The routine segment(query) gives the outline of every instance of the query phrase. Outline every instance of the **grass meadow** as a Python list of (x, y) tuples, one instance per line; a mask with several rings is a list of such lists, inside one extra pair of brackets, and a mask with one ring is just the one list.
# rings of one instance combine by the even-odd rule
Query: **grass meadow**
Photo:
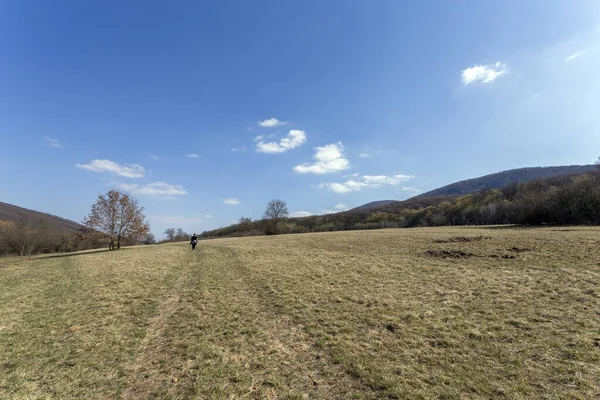
[(345, 232), (227, 239), (203, 241), (193, 253), (187, 243), (131, 247), (115, 252), (95, 251), (28, 258), (0, 258), (0, 399), (415, 399), (562, 398), (585, 399), (600, 398), (600, 228), (579, 227), (517, 228), (498, 227), (470, 228), (449, 227)]

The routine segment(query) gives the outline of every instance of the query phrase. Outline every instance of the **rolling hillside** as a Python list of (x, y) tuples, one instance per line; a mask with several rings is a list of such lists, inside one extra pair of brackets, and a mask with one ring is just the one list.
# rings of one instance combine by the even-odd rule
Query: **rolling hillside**
[(46, 220), (50, 228), (54, 230), (72, 233), (76, 232), (81, 226), (79, 223), (53, 215), (20, 207), (6, 203), (0, 202), (0, 221), (8, 221), (14, 223), (15, 225), (19, 225), (27, 221), (42, 219)]
[(459, 196), (478, 192), (490, 189), (498, 189), (513, 183), (517, 183), (571, 174), (577, 174), (592, 171), (596, 167), (593, 165), (575, 165), (571, 166), (534, 167), (509, 170), (457, 182), (433, 190), (416, 196), (416, 198), (431, 197), (447, 195)]
[[(500, 172), (466, 180), (456, 182), (418, 195), (408, 200), (423, 198), (443, 196), (460, 196), (479, 192), (484, 190), (493, 189), (499, 189), (513, 183), (517, 183), (571, 174), (577, 174), (591, 171), (596, 167), (593, 165), (576, 165), (572, 166), (534, 167), (515, 169)], [(380, 200), (367, 203), (352, 209), (352, 211), (375, 209), (387, 206), (399, 202), (394, 200)]]
[(379, 200), (381, 201), (376, 201), (370, 202), (354, 208), (350, 211), (361, 210), (365, 210), (377, 208), (389, 205), (395, 202), (398, 202), (395, 200)]

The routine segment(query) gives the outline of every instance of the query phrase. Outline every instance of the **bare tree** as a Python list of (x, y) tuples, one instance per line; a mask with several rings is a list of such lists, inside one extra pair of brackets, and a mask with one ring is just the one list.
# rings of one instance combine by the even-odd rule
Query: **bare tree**
[(140, 206), (137, 201), (128, 194), (117, 190), (111, 190), (105, 195), (99, 195), (97, 200), (92, 206), (90, 213), (84, 220), (84, 225), (89, 229), (98, 231), (108, 236), (110, 241), (109, 250), (120, 249), (122, 239), (141, 240), (149, 233), (150, 226), (144, 220), (143, 207)]
[(169, 241), (173, 241), (175, 238), (176, 234), (176, 230), (173, 228), (169, 228), (165, 230), (164, 233)]
[(253, 219), (245, 217), (241, 217), (238, 222), (240, 225), (243, 224), (247, 224), (253, 221), (251, 220)]
[(187, 240), (190, 236), (189, 234), (185, 232), (182, 228), (177, 228), (176, 237), (177, 240)]
[(599, 156), (596, 162), (595, 161), (596, 168), (599, 172), (600, 170), (600, 158)]
[(274, 199), (269, 202), (266, 207), (263, 218), (269, 220), (273, 222), (274, 233), (277, 233), (277, 223), (281, 220), (288, 217), (289, 213), (286, 203), (282, 200)]
[(143, 243), (147, 245), (152, 244), (156, 244), (156, 240), (155, 236), (151, 233), (148, 233), (144, 239), (143, 238)]

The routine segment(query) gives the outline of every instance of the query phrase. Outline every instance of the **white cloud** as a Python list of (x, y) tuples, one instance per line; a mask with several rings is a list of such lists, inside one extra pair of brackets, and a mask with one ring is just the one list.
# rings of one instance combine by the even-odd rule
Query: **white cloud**
[(257, 152), (268, 153), (281, 153), (285, 152), (289, 150), (300, 146), (306, 142), (306, 135), (304, 131), (298, 130), (290, 130), (287, 136), (283, 137), (279, 142), (265, 142), (261, 140), (257, 145)]
[(117, 186), (122, 189), (132, 193), (134, 195), (154, 197), (164, 199), (174, 199), (178, 196), (187, 195), (187, 191), (180, 185), (174, 185), (163, 182), (156, 182), (145, 185), (131, 184), (121, 184)]
[(84, 169), (94, 172), (108, 172), (120, 176), (130, 178), (142, 178), (145, 173), (145, 168), (138, 164), (130, 164), (122, 165), (109, 160), (94, 159), (88, 164), (77, 164), (76, 167)]
[(212, 218), (212, 215), (208, 214), (203, 216), (205, 217), (203, 218)]
[(363, 176), (365, 182), (373, 187), (377, 187), (383, 185), (397, 185), (403, 182), (415, 178), (411, 175), (398, 174), (393, 176), (386, 176), (382, 175), (378, 176), (371, 176), (367, 175)]
[(155, 155), (150, 155), (150, 158), (155, 161), (159, 160), (160, 158), (159, 156)]
[(348, 208), (348, 206), (342, 203), (339, 203), (334, 206), (334, 209), (339, 210), (347, 210)]
[(364, 182), (362, 182), (351, 179), (352, 180), (347, 180), (344, 184), (344, 186), (348, 188), (352, 191), (359, 191), (364, 187), (368, 187), (369, 185), (368, 183)]
[(333, 214), (341, 212), (340, 210), (336, 210), (322, 209), (319, 213), (320, 215), (329, 214)]
[(346, 170), (350, 167), (350, 163), (345, 157), (343, 153), (343, 144), (339, 142), (315, 148), (316, 152), (313, 158), (316, 161), (312, 164), (306, 163), (297, 166), (293, 168), (294, 171), (300, 173), (305, 173), (324, 174)]
[(322, 189), (325, 188), (333, 192), (342, 194), (354, 191), (359, 191), (364, 188), (378, 188), (384, 185), (396, 186), (415, 177), (411, 175), (397, 174), (392, 176), (379, 175), (375, 176), (369, 175), (365, 175), (359, 180), (349, 179), (342, 183), (321, 183), (318, 187)]
[(232, 205), (236, 205), (240, 204), (240, 201), (236, 198), (227, 198), (222, 200), (224, 204)]
[(271, 119), (266, 119), (262, 121), (258, 122), (259, 126), (264, 127), (274, 127), (284, 125), (287, 123), (285, 122), (279, 121), (278, 119), (274, 118), (269, 118)]
[(231, 148), (230, 151), (235, 152), (244, 152), (248, 149), (244, 146), (243, 147), (237, 148)]
[(328, 187), (331, 191), (338, 193), (347, 193), (353, 191), (349, 187), (341, 183), (326, 183), (324, 187)]
[(464, 69), (461, 73), (463, 83), (466, 85), (476, 82), (485, 83), (491, 83), (501, 76), (507, 74), (509, 71), (506, 64), (498, 62), (494, 64), (484, 65), (477, 65)]
[(45, 137), (46, 140), (48, 145), (57, 148), (63, 148), (63, 146), (59, 141), (59, 140), (48, 137)]
[(294, 218), (306, 217), (314, 215), (310, 212), (306, 211), (298, 211), (289, 214), (289, 217)]
[(191, 154), (186, 154), (185, 157), (192, 158), (199, 158), (200, 156), (199, 154), (193, 153), (189, 153)]
[(569, 62), (581, 56), (583, 54), (580, 52), (576, 52), (571, 55), (565, 58), (565, 61)]

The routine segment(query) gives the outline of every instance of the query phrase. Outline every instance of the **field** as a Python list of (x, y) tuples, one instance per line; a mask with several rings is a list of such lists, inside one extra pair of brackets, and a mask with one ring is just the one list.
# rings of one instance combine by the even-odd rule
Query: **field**
[(24, 259), (0, 259), (0, 399), (235, 399), (353, 399), (600, 398), (600, 229), (576, 227), (523, 229), (499, 227), (495, 228), (432, 228), (296, 235), (203, 241), (193, 253), (187, 243), (132, 247), (116, 252), (98, 251)]

